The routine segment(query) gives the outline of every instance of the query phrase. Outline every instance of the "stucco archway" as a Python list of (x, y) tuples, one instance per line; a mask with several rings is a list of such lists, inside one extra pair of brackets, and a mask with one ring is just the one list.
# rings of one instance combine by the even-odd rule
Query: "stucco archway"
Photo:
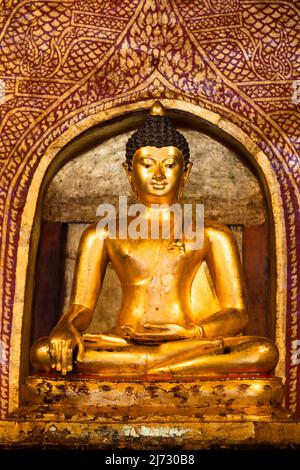
[[(12, 329), (11, 333), (14, 343), (9, 360), (9, 412), (19, 406), (20, 387), (25, 371), (23, 358), (28, 347), (28, 331), (30, 323), (30, 316), (33, 270), (39, 231), (40, 206), (45, 185), (61, 165), (71, 157), (74, 150), (70, 145), (75, 138), (87, 131), (86, 138), (88, 143), (92, 138), (88, 131), (95, 125), (102, 126), (105, 135), (115, 132), (120, 132), (124, 116), (130, 117), (134, 113), (151, 107), (153, 100), (147, 100), (124, 106), (116, 106), (108, 111), (99, 112), (73, 125), (49, 145), (47, 150), (36, 169), (28, 190), (26, 201), (22, 215), (19, 241), (18, 246), (16, 272), (16, 291), (14, 299)], [(276, 340), (281, 353), (280, 362), (278, 368), (278, 375), (285, 376), (285, 330), (286, 308), (286, 238), (280, 187), (275, 172), (268, 159), (255, 142), (255, 128), (250, 138), (241, 129), (215, 112), (209, 111), (200, 106), (180, 100), (161, 99), (162, 103), (168, 108), (174, 112), (186, 113), (187, 119), (198, 119), (200, 125), (210, 128), (211, 132), (224, 137), (229, 141), (234, 142), (256, 167), (261, 175), (269, 201), (270, 210), (274, 221), (274, 235), (276, 258)], [(109, 122), (109, 128), (104, 126)]]

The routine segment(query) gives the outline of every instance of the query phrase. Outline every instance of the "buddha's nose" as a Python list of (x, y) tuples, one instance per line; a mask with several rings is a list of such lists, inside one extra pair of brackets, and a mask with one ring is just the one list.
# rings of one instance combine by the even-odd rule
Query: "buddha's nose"
[(160, 163), (158, 163), (157, 168), (156, 166), (155, 172), (153, 176), (154, 179), (166, 179), (163, 165)]

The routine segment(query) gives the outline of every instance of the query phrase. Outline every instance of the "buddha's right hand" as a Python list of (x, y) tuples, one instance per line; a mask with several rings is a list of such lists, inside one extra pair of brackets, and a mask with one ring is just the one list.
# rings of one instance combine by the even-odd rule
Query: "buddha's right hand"
[(70, 321), (66, 320), (58, 323), (51, 333), (49, 339), (49, 348), (51, 368), (59, 372), (63, 375), (73, 370), (73, 352), (75, 347), (78, 346), (78, 356), (83, 355), (84, 353), (84, 343), (81, 334), (74, 325)]

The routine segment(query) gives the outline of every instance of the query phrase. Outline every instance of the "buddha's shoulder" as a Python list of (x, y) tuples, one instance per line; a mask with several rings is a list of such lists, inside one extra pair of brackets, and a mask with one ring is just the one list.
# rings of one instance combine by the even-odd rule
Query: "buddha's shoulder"
[(224, 224), (214, 221), (209, 220), (205, 220), (204, 225), (204, 229), (205, 237), (209, 239), (222, 238), (232, 238), (233, 234), (230, 228), (229, 228)]
[(107, 238), (107, 229), (102, 227), (100, 223), (99, 225), (99, 220), (97, 220), (92, 223), (88, 224), (84, 229), (81, 236), (81, 240), (83, 240), (87, 242), (99, 242), (104, 239)]

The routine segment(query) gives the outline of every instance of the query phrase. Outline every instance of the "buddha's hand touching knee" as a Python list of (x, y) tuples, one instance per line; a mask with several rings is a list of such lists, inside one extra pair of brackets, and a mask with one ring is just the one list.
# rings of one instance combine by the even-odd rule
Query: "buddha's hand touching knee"
[(122, 327), (125, 337), (134, 341), (144, 343), (142, 342), (157, 343), (167, 341), (203, 338), (204, 336), (204, 332), (201, 326), (195, 324), (191, 324), (184, 326), (177, 324), (172, 323), (168, 324), (145, 323), (143, 327), (144, 328), (136, 329), (129, 325)]
[(73, 352), (76, 346), (78, 347), (78, 351), (77, 356), (82, 356), (84, 353), (84, 344), (82, 336), (75, 326), (70, 321), (66, 320), (58, 323), (51, 333), (49, 339), (49, 348), (51, 368), (59, 372), (63, 375), (73, 370)]

